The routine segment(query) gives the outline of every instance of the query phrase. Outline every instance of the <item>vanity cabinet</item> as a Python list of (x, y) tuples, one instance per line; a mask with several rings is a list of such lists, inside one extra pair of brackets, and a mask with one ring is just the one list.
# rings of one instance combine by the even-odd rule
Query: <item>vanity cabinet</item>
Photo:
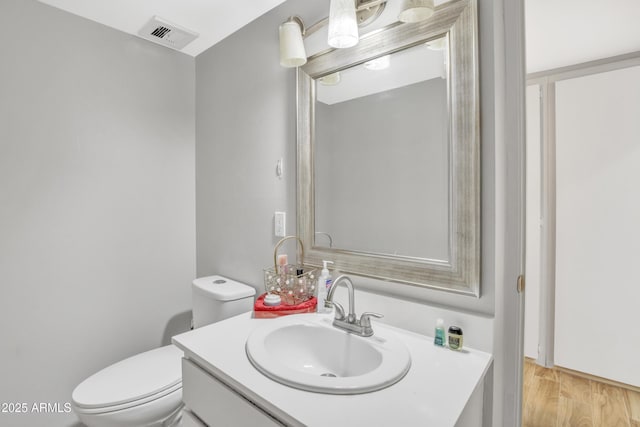
[[(374, 324), (379, 337), (393, 334), (407, 346), (411, 356), (411, 367), (405, 376), (395, 384), (375, 392), (347, 395), (310, 392), (287, 386), (271, 379), (257, 370), (248, 359), (246, 352), (246, 341), (256, 328), (278, 321), (278, 319), (253, 319), (250, 312), (244, 314), (173, 337), (173, 342), (184, 351), (183, 368), (183, 397), (190, 426), (230, 426), (235, 427), (306, 426), (313, 427), (357, 425), (368, 426), (404, 426), (425, 425), (443, 427), (478, 427), (491, 425), (491, 421), (483, 412), (485, 377), (492, 363), (491, 355), (468, 348), (460, 352), (433, 346), (433, 339), (381, 323)], [(302, 322), (308, 322), (307, 317), (322, 320), (319, 314), (294, 315)]]
[[(269, 427), (284, 426), (259, 408), (211, 375), (190, 360), (185, 358), (182, 362), (183, 386), (183, 401), (187, 409), (198, 418), (194, 418), (191, 414), (185, 415), (194, 426), (237, 427), (250, 427), (259, 426)], [(198, 419), (205, 422), (198, 425)]]

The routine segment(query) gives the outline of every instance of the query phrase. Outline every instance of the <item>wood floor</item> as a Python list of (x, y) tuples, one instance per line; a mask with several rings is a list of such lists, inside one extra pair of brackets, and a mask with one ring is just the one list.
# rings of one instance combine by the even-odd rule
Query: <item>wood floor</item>
[(527, 359), (524, 365), (523, 427), (640, 427), (640, 393), (578, 376), (555, 368), (550, 369), (541, 367)]

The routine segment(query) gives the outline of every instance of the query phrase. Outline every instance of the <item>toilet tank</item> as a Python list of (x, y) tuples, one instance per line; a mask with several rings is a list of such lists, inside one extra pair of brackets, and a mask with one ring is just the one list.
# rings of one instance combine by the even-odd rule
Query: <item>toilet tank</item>
[(207, 325), (252, 310), (254, 301), (255, 289), (252, 287), (221, 276), (214, 275), (195, 279), (192, 283), (192, 294), (193, 324), (195, 328)]

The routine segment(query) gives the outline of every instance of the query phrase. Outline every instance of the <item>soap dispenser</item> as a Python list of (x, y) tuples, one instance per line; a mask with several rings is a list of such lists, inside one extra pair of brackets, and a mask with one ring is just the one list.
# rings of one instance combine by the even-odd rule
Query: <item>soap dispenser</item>
[(323, 260), (323, 268), (317, 284), (318, 293), (317, 300), (317, 313), (325, 313), (329, 311), (325, 306), (325, 303), (327, 295), (328, 287), (330, 287), (332, 278), (326, 264), (334, 264), (330, 261)]

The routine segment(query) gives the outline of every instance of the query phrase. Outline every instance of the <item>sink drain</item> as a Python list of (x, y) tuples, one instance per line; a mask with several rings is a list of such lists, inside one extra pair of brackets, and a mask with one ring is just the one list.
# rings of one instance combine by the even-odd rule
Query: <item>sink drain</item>
[(326, 377), (338, 377), (335, 374), (331, 373), (324, 373), (322, 374), (321, 375), (321, 376)]

